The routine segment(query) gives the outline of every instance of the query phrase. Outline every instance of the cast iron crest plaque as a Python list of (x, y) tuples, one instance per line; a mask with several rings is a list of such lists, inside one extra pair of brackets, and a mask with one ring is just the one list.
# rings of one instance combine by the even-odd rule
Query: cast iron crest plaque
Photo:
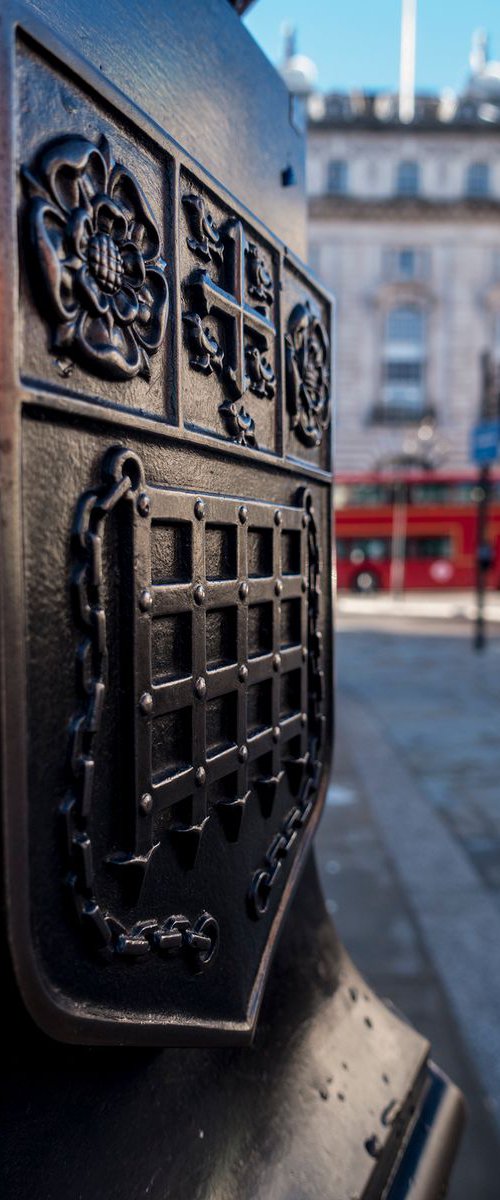
[(129, 106), (127, 120), (110, 87), (102, 99), (92, 70), (78, 85), (43, 47), (19, 33), (17, 56), (20, 122), (18, 147), (20, 315), (3, 407), (12, 434), (8, 535), (2, 548), (4, 688), (4, 784), (10, 936), (20, 986), (34, 1018), (55, 1037), (79, 1041), (140, 1043), (245, 1041), (253, 1032), (274, 944), (320, 813), (328, 773), (331, 718), (331, 516), (330, 309), (328, 297), (281, 243), (143, 115)]

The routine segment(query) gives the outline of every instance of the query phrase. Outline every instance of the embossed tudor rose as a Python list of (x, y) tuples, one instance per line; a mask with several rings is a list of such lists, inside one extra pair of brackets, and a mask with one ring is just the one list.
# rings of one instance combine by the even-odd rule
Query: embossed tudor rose
[(43, 145), (32, 168), (23, 169), (23, 182), (30, 201), (27, 214), (29, 245), (28, 264), (38, 284), (39, 294), (53, 322), (52, 348), (106, 378), (125, 380), (139, 374), (149, 379), (151, 371), (150, 356), (158, 350), (163, 338), (168, 309), (168, 292), (164, 263), (160, 256), (160, 240), (154, 217), (136, 179), (125, 166), (112, 160), (109, 144), (103, 135), (97, 145), (80, 136), (67, 136)]
[(253, 1032), (272, 951), (323, 803), (331, 717), (329, 675), (331, 641), (328, 299), (280, 243), (173, 145), (160, 148), (150, 127), (127, 144), (107, 116), (64, 131), (66, 110), (54, 90), (45, 135), (21, 139), (21, 327), (30, 330), (22, 345), (24, 526), (25, 574), (17, 614), (28, 630), (26, 740), (18, 723), (18, 762), (30, 765), (15, 792), (24, 806), (25, 824), (11, 823), (11, 855), (23, 870), (11, 892), (12, 937), (21, 987), (35, 1018), (56, 1037), (101, 1042), (243, 1041)]

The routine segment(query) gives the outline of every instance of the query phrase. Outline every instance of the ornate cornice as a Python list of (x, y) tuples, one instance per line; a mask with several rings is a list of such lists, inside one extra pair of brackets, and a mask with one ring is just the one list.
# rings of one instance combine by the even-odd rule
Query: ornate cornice
[(500, 200), (488, 199), (459, 199), (448, 201), (418, 197), (400, 197), (392, 196), (385, 199), (367, 199), (349, 196), (320, 195), (309, 197), (309, 218), (316, 219), (326, 218), (340, 220), (348, 219), (354, 221), (399, 219), (413, 222), (426, 220), (447, 221), (457, 219), (476, 222), (479, 217), (500, 218)]

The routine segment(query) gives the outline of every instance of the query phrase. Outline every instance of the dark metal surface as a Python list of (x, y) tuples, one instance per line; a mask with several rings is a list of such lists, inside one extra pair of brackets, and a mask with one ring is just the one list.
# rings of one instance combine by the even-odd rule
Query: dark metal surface
[[(20, 292), (19, 379), (5, 395), (5, 415), (22, 415), (11, 445), (11, 466), (22, 454), (22, 527), (12, 520), (3, 552), (4, 579), (21, 566), (20, 589), (3, 596), (6, 624), (21, 620), (27, 632), (25, 665), (22, 628), (4, 643), (4, 660), (25, 679), (16, 700), (22, 720), (5, 740), (7, 832), (5, 837), (9, 932), (19, 984), (33, 1017), (55, 1037), (95, 1042), (242, 1042), (253, 1033), (276, 939), (321, 809), (329, 768), (331, 626), (329, 300), (279, 240), (137, 110), (125, 126), (117, 108), (91, 97), (91, 79), (76, 81), (56, 57), (50, 35), (27, 21), (17, 32), (13, 88), (22, 99), (18, 133)], [(285, 329), (294, 363), (286, 373)], [(13, 703), (5, 688), (6, 720)]]
[[(0, 44), (2, 253), (0, 265), (1, 743), (8, 1028), (4, 1126), (8, 1196), (116, 1195), (187, 1198), (380, 1196), (392, 1178), (426, 1093), (427, 1044), (374, 998), (350, 964), (325, 914), (310, 854), (331, 766), (333, 609), (331, 533), (330, 300), (296, 256), (306, 243), (302, 142), (289, 123), (288, 96), (225, 0), (126, 6), (116, 3), (46, 4), (7, 7)], [(288, 166), (299, 184), (281, 188)]]
[(446, 1120), (437, 1124), (438, 1139), (430, 1158), (422, 1143), (429, 1117), (429, 1082), (426, 1044), (369, 991), (340, 946), (324, 906), (312, 860), (308, 861), (278, 948), (253, 1046), (190, 1050), (102, 1049), (60, 1046), (38, 1035), (24, 1022), (12, 1024), (3, 1056), (2, 1148), (8, 1199), (28, 1200), (35, 1188), (42, 1198), (78, 1195), (82, 1200), (150, 1197), (154, 1200), (256, 1200), (342, 1200), (346, 1197), (381, 1198), (390, 1179), (400, 1176), (408, 1189), (417, 1159), (419, 1179), (428, 1165), (427, 1191), (395, 1190), (390, 1199), (437, 1200), (449, 1169), (462, 1114), (459, 1098), (452, 1088), (440, 1094)]

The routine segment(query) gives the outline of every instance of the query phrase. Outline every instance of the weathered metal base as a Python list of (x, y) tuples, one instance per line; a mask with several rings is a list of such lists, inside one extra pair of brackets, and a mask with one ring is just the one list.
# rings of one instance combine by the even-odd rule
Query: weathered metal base
[(428, 1044), (370, 992), (342, 948), (326, 912), (311, 854), (285, 925), (270, 977), (254, 1044), (248, 1047), (190, 1050), (91, 1049), (59, 1045), (39, 1034), (20, 1007), (14, 1011), (4, 1061), (3, 1153), (8, 1161), (3, 1175), (5, 1200), (31, 1200), (35, 1165), (39, 1200), (76, 1195), (81, 1200), (127, 1195), (127, 1200), (145, 1196), (150, 1200), (234, 1200), (343, 1200), (347, 1197), (428, 1200), (442, 1194), (463, 1117), (461, 1095), (428, 1065)]

